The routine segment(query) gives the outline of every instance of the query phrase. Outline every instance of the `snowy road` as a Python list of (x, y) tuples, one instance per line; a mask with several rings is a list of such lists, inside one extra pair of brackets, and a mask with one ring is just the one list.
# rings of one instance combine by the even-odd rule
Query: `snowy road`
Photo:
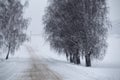
[(60, 76), (58, 76), (60, 75), (50, 70), (47, 66), (48, 65), (43, 64), (40, 60), (38, 56), (35, 54), (34, 50), (30, 47), (26, 47), (27, 50), (30, 55), (30, 58), (24, 58), (18, 59), (12, 58), (14, 59), (9, 59), (8, 61), (2, 62), (0, 64), (0, 80), (62, 80)]

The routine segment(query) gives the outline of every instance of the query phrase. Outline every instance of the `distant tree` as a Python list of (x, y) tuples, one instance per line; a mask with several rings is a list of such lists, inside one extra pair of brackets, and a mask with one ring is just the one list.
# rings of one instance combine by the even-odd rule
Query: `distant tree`
[(8, 53), (7, 54), (6, 59), (8, 59), (10, 52), (12, 55), (15, 51), (16, 50), (17, 50), (22, 43), (27, 40), (27, 36), (25, 32), (26, 28), (27, 30), (28, 24), (28, 19), (25, 19), (23, 16), (23, 10), (25, 6), (25, 5), (22, 4), (20, 0), (1, 0), (0, 6), (1, 10), (0, 15), (0, 24), (1, 22), (0, 28), (2, 35), (3, 33), (3, 37), (4, 41), (3, 42), (7, 49), (8, 49)]

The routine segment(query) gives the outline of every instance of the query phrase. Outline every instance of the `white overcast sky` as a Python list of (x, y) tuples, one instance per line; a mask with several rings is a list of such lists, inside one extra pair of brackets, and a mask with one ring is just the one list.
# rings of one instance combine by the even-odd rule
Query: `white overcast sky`
[(106, 0), (108, 1), (109, 11), (111, 21), (113, 21), (120, 20), (120, 0)]
[(44, 15), (44, 11), (47, 4), (47, 0), (27, 0), (29, 1), (29, 5), (27, 9), (26, 7), (25, 16), (31, 18), (30, 24), (28, 30), (28, 31), (32, 31), (32, 33), (37, 34), (41, 33), (42, 31), (43, 26), (42, 23), (42, 16)]

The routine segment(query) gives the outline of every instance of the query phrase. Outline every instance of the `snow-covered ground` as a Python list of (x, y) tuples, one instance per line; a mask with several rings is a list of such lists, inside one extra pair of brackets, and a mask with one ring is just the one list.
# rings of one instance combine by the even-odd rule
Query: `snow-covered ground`
[(50, 59), (45, 62), (50, 66), (50, 68), (57, 72), (63, 76), (64, 80), (120, 80), (120, 68), (116, 68), (112, 67), (113, 68), (105, 67), (96, 67), (86, 68), (88, 67), (74, 65), (67, 62), (53, 59)]
[(92, 63), (92, 67), (88, 68), (90, 67), (84, 67), (85, 63), (83, 61), (81, 65), (77, 65), (71, 64), (68, 62), (66, 60), (64, 56), (65, 55), (57, 55), (53, 50), (49, 48), (48, 44), (43, 41), (42, 43), (37, 43), (40, 41), (41, 41), (43, 40), (39, 37), (34, 37), (29, 45), (32, 46), (35, 51), (36, 51), (37, 55), (42, 58), (42, 62), (46, 64), (53, 70), (58, 73), (62, 76), (64, 80), (78, 80), (76, 79), (81, 80), (120, 80), (120, 57), (119, 59), (120, 53), (120, 48), (119, 50), (120, 44), (120, 38), (116, 35), (111, 35), (110, 37), (109, 35), (108, 42), (108, 48), (105, 58), (101, 61), (94, 61), (93, 59)]

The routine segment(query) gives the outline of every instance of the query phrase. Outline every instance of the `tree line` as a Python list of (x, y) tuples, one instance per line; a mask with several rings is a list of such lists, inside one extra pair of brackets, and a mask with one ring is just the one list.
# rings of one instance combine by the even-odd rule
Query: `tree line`
[(108, 29), (110, 25), (110, 23), (108, 17), (107, 18), (108, 8), (106, 2), (106, 0), (49, 0), (49, 4), (46, 10), (45, 14), (43, 18), (43, 22), (45, 26), (44, 29), (46, 36), (46, 40), (50, 42), (50, 46), (59, 53), (66, 55), (66, 58), (72, 63), (79, 64), (81, 63), (80, 59), (82, 57), (80, 56), (85, 57), (86, 66), (91, 66), (91, 59), (95, 58), (98, 59), (102, 59), (104, 56), (106, 51), (107, 45), (107, 41), (106, 43)]
[(14, 54), (14, 53), (20, 46), (21, 45), (27, 40), (27, 36), (25, 32), (27, 30), (28, 24), (29, 21), (23, 17), (24, 9), (26, 6), (27, 2), (24, 3), (26, 4), (22, 4), (21, 0), (0, 0), (0, 48), (4, 48), (3, 47), (5, 48), (7, 52), (6, 59), (10, 58), (9, 57), (9, 54)]

